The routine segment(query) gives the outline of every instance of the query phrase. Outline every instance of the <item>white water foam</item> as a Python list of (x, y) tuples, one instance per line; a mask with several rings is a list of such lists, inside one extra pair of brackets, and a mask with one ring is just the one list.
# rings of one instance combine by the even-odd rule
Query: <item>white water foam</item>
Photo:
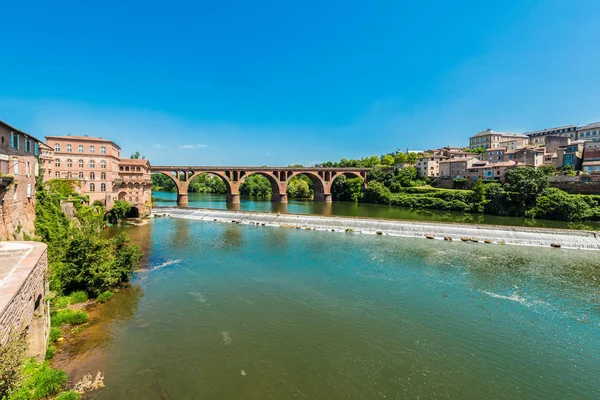
[(189, 292), (190, 295), (195, 298), (195, 300), (199, 302), (204, 303), (206, 302), (206, 297), (199, 292)]
[(230, 345), (232, 341), (232, 340), (228, 332), (226, 331), (222, 331), (221, 334), (223, 341), (225, 345)]

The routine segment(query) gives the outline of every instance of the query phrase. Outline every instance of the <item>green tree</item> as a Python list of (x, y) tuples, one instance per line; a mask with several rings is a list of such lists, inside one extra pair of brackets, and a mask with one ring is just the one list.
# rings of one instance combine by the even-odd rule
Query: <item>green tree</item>
[(145, 159), (145, 156), (141, 156), (140, 152), (138, 151), (137, 151), (131, 155), (130, 158), (133, 159)]
[(527, 216), (534, 217), (571, 221), (581, 221), (586, 219), (592, 215), (592, 209), (581, 195), (571, 195), (557, 188), (548, 188), (543, 195), (538, 196), (534, 207), (528, 211)]
[(566, 176), (575, 176), (576, 174), (576, 172), (574, 166), (570, 164), (565, 164), (561, 169), (561, 173)]
[(408, 155), (402, 152), (397, 152), (394, 158), (394, 163), (395, 165), (399, 165), (404, 164), (408, 162)]
[(543, 174), (547, 176), (551, 176), (555, 174), (556, 170), (555, 166), (551, 164), (546, 164), (539, 167), (538, 168)]
[(381, 165), (387, 166), (391, 166), (394, 165), (395, 161), (395, 159), (392, 155), (386, 154), (381, 157)]
[(535, 204), (536, 197), (542, 194), (549, 186), (548, 178), (543, 172), (531, 167), (522, 167), (520, 168), (513, 168), (508, 170), (505, 176), (504, 185), (504, 189), (509, 192), (511, 197), (520, 208), (520, 213), (524, 214), (529, 208)]
[(413, 152), (411, 152), (407, 154), (407, 162), (413, 165), (416, 164), (418, 157), (417, 153)]
[(486, 149), (483, 147), (476, 147), (476, 148), (464, 150), (467, 152), (477, 154), (481, 154), (486, 153)]
[(259, 174), (255, 174), (247, 177), (244, 181), (240, 186), (240, 194), (245, 195), (261, 197), (266, 198), (270, 198), (272, 194), (272, 188), (271, 184), (267, 178)]
[(486, 189), (485, 185), (481, 179), (478, 179), (472, 188), (473, 198), (473, 211), (480, 213), (483, 213), (485, 210), (485, 206), (487, 203), (486, 193)]
[(292, 177), (289, 183), (287, 189), (288, 198), (307, 199), (313, 196), (314, 192), (311, 188), (309, 183), (313, 182), (307, 177), (303, 175)]

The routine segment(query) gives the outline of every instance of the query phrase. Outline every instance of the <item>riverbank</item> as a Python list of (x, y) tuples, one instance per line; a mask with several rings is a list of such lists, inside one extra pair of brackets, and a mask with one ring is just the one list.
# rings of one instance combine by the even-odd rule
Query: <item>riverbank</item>
[(239, 211), (193, 208), (155, 207), (152, 211), (152, 216), (157, 217), (164, 216), (197, 220), (245, 224), (300, 229), (387, 235), (391, 236), (420, 237), (435, 240), (447, 240), (495, 244), (558, 247), (593, 250), (600, 250), (600, 236), (592, 231), (558, 229), (517, 227), (424, 222), (348, 217), (330, 217), (313, 215), (279, 214), (260, 212)]

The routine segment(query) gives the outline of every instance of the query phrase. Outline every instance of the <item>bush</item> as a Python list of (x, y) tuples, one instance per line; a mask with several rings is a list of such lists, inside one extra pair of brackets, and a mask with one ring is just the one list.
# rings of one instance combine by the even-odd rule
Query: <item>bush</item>
[(114, 295), (112, 291), (106, 291), (97, 296), (97, 301), (100, 303), (105, 303), (109, 301), (113, 296)]
[(86, 292), (84, 291), (79, 291), (71, 293), (70, 298), (70, 303), (73, 304), (82, 303), (87, 301), (88, 300), (88, 296)]
[(76, 311), (69, 309), (66, 309), (51, 313), (51, 324), (56, 327), (59, 327), (65, 324), (71, 324), (75, 325), (84, 323), (88, 321), (88, 316), (86, 312), (80, 311)]
[(27, 342), (24, 334), (14, 332), (10, 334), (8, 342), (0, 347), (0, 398), (4, 399), (7, 395), (15, 390), (21, 380), (21, 364), (27, 348)]
[(60, 309), (65, 308), (70, 304), (71, 300), (72, 299), (68, 296), (55, 296), (51, 301), (51, 305), (53, 309)]
[(50, 368), (47, 362), (39, 364), (33, 359), (30, 359), (23, 368), (22, 372), (25, 378), (20, 388), (8, 396), (7, 400), (41, 400), (58, 394), (63, 389), (67, 382), (67, 376), (65, 372), (60, 370)]
[(53, 343), (57, 341), (62, 335), (62, 330), (58, 327), (54, 327), (54, 326), (50, 328), (49, 339), (49, 343)]
[(79, 400), (81, 399), (81, 395), (78, 393), (74, 391), (70, 391), (62, 393), (61, 394), (57, 396), (54, 400)]
[(48, 346), (46, 350), (45, 356), (45, 360), (51, 360), (54, 356), (57, 350), (55, 346)]
[(537, 197), (535, 206), (526, 213), (531, 217), (547, 218), (570, 221), (581, 221), (586, 219), (592, 215), (592, 210), (588, 204), (581, 195), (571, 195), (563, 191), (556, 188), (550, 188), (542, 195)]

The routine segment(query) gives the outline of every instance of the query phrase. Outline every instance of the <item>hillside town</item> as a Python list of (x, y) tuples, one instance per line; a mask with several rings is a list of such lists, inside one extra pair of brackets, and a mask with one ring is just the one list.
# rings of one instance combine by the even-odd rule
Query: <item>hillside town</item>
[(420, 177), (433, 177), (475, 180), (479, 179), (492, 180), (502, 180), (508, 169), (516, 167), (532, 167), (537, 168), (543, 165), (552, 165), (557, 171), (571, 165), (573, 170), (585, 174), (600, 174), (600, 121), (579, 127), (570, 125), (523, 133), (500, 132), (490, 129), (480, 132), (470, 137), (468, 147), (446, 147), (421, 152), (416, 165)]

